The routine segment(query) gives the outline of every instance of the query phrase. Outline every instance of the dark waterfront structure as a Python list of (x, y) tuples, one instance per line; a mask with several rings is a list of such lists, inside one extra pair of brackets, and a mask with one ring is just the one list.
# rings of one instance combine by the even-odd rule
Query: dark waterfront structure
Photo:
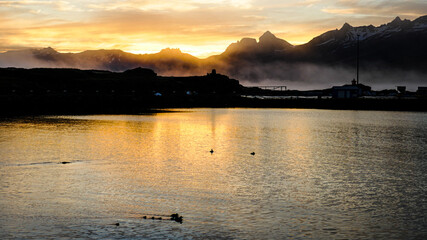
[(119, 73), (105, 71), (68, 69), (32, 69), (0, 68), (0, 107), (2, 115), (73, 114), (134, 114), (147, 112), (160, 108), (233, 107), (284, 108), (354, 109), (385, 110), (427, 111), (426, 90), (421, 86), (416, 94), (406, 91), (404, 95), (399, 95), (396, 90), (372, 91), (370, 87), (362, 84), (356, 84), (355, 79), (351, 85), (337, 86), (329, 89), (305, 91), (289, 90), (276, 90), (262, 89), (258, 87), (243, 87), (238, 81), (217, 73), (213, 70), (205, 76), (175, 77), (165, 77), (159, 76), (153, 71), (149, 69), (138, 68)]
[(211, 107), (226, 106), (243, 88), (238, 81), (217, 73), (213, 69), (212, 73), (202, 76), (178, 77), (167, 77), (159, 76), (150, 69), (138, 68), (119, 73), (106, 71), (67, 69), (28, 69), (6, 68), (0, 70), (0, 103), (2, 114), (15, 113), (19, 114), (46, 113), (58, 114), (79, 113), (134, 113), (143, 112), (151, 108), (180, 107)]
[(423, 98), (427, 97), (427, 87), (418, 87), (417, 94), (419, 97), (425, 97)]
[(345, 85), (343, 86), (334, 86), (332, 89), (332, 94), (333, 98), (356, 98), (362, 95), (362, 89), (355, 85)]
[(372, 87), (357, 83), (357, 82), (358, 81), (353, 79), (351, 85), (336, 86), (332, 87), (332, 97), (341, 99), (346, 98), (357, 98), (363, 96), (368, 96), (372, 95), (371, 91), (371, 88)]
[(360, 36), (361, 35), (357, 34), (356, 39), (356, 79), (352, 79), (351, 85), (336, 86), (332, 87), (332, 97), (335, 98), (342, 99), (357, 98), (366, 95), (370, 95), (371, 87), (360, 84), (359, 79), (359, 63), (360, 59), (359, 55), (359, 40)]

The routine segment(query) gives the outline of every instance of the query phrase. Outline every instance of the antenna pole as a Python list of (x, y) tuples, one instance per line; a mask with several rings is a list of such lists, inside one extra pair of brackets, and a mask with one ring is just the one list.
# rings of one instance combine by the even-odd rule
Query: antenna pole
[(356, 82), (358, 86), (359, 83), (359, 34), (357, 34), (357, 67), (356, 78)]

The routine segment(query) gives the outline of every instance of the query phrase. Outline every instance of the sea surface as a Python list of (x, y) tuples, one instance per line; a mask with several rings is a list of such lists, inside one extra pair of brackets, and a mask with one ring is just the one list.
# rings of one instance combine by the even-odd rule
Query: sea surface
[[(180, 109), (151, 115), (105, 115), (27, 117), (0, 119), (0, 239), (281, 239), (427, 239), (427, 113), (367, 111), (294, 110), (290, 109)], [(168, 220), (168, 216), (175, 213), (183, 216), (183, 223)], [(152, 215), (163, 220), (143, 219)]]

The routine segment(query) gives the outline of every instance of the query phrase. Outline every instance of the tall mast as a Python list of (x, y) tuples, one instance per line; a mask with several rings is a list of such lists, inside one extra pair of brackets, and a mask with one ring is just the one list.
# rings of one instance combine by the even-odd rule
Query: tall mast
[(357, 34), (357, 63), (356, 82), (358, 86), (359, 83), (359, 34)]

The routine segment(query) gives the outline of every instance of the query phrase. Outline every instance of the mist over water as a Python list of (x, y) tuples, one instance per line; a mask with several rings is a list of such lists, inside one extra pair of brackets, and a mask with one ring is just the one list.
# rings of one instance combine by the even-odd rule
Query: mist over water
[[(0, 126), (0, 238), (70, 238), (219, 239), (329, 239), (334, 238), (363, 239), (424, 239), (427, 235), (425, 227), (427, 207), (425, 200), (427, 185), (426, 145), (427, 141), (427, 117), (426, 113), (365, 111), (292, 110), (277, 109), (189, 109), (176, 112), (142, 116), (106, 115), (2, 119)], [(165, 220), (142, 219), (149, 214), (167, 215), (176, 212), (185, 217), (183, 224)], [(65, 161), (70, 164), (58, 164)]]
[[(349, 67), (307, 63), (272, 62), (260, 65), (254, 64), (236, 63), (236, 66), (232, 66), (219, 62), (211, 62), (207, 65), (203, 65), (190, 67), (185, 65), (174, 66), (166, 63), (160, 65), (146, 66), (153, 68), (160, 76), (181, 76), (204, 75), (215, 68), (218, 73), (227, 75), (238, 80), (243, 86), (260, 86), (285, 85), (288, 89), (297, 90), (304, 90), (323, 89), (346, 84), (350, 84), (352, 80), (356, 78), (356, 69)], [(379, 67), (372, 66), (368, 69), (361, 69), (359, 77), (361, 83), (372, 87), (373, 90), (394, 89), (398, 86), (406, 86), (408, 91), (416, 91), (419, 86), (427, 86), (427, 73), (418, 71), (407, 71), (399, 69), (383, 68), (378, 64)], [(66, 63), (46, 61), (24, 55), (22, 56), (14, 56), (8, 58), (8, 62), (0, 62), (0, 67), (43, 68), (75, 68), (88, 70), (93, 69), (112, 70), (108, 67), (103, 65), (98, 65), (92, 62), (76, 62)], [(135, 68), (140, 65), (135, 65), (128, 68)], [(21, 58), (25, 56), (25, 61)]]
[[(31, 50), (3, 53), (0, 57), (0, 67), (42, 68), (69, 68), (106, 70), (120, 72), (139, 67), (151, 68), (160, 76), (198, 76), (205, 75), (215, 69), (219, 74), (223, 74), (240, 81), (243, 86), (286, 85), (288, 89), (303, 90), (323, 89), (350, 83), (356, 76), (356, 60), (352, 63), (344, 63), (339, 61), (335, 64), (307, 62), (307, 60), (300, 62), (296, 61), (274, 60), (264, 57), (249, 59), (243, 57), (231, 58), (217, 56), (201, 60), (185, 54), (177, 50), (170, 50), (162, 53), (149, 55), (136, 55), (122, 52), (118, 50), (109, 50), (89, 51), (76, 54), (69, 54), (59, 53), (52, 49), (44, 49), (40, 50)], [(362, 60), (359, 73), (360, 83), (371, 86), (373, 90), (394, 89), (398, 86), (406, 86), (408, 91), (416, 91), (419, 86), (427, 86), (427, 72), (416, 67), (402, 66), (392, 67), (384, 62), (366, 61)], [(351, 57), (345, 61), (354, 61)]]
[[(281, 85), (286, 85), (288, 89), (301, 90), (323, 89), (346, 84), (351, 84), (351, 81), (356, 78), (356, 69), (348, 67), (323, 65), (308, 63), (273, 63), (260, 66), (248, 66), (239, 69), (239, 72), (235, 73), (243, 86), (258, 86)], [(406, 86), (408, 91), (416, 91), (418, 87), (427, 85), (427, 73), (415, 71), (406, 71), (397, 69), (383, 68), (374, 68), (366, 70), (361, 69), (359, 76), (360, 83), (372, 87), (373, 90), (396, 89), (396, 86)]]

